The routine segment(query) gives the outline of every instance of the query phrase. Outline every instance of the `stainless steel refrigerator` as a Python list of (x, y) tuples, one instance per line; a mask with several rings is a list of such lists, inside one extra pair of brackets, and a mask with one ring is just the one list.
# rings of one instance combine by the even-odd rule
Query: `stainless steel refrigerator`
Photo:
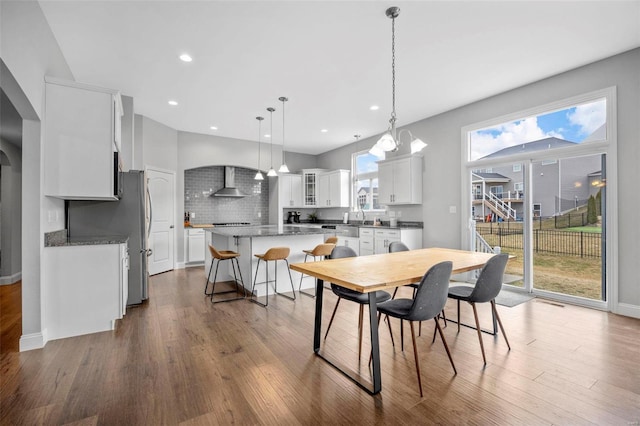
[(121, 174), (123, 189), (122, 198), (118, 201), (69, 201), (67, 208), (67, 226), (70, 237), (82, 237), (124, 235), (128, 236), (129, 264), (128, 281), (129, 287), (127, 305), (139, 304), (148, 298), (148, 279), (147, 258), (148, 252), (147, 239), (148, 233), (146, 217), (146, 201), (148, 196), (145, 183), (145, 175), (143, 171), (132, 170)]

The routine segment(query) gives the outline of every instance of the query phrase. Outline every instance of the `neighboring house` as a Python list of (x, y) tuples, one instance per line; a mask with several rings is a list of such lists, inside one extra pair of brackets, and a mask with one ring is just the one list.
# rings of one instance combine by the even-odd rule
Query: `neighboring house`
[(369, 201), (369, 194), (373, 193), (372, 194), (373, 200), (373, 208), (379, 208), (378, 195), (378, 187), (373, 187), (371, 193), (371, 188), (362, 186), (358, 191), (358, 204), (362, 209), (366, 210), (371, 208)]
[[(532, 200), (534, 217), (546, 217), (561, 214), (586, 204), (590, 195), (596, 195), (601, 186), (601, 159), (597, 156), (548, 161), (534, 162), (532, 167), (533, 185)], [(473, 212), (476, 219), (486, 218), (490, 213), (502, 219), (521, 220), (524, 212), (523, 207), (524, 203), (523, 170), (522, 164), (516, 163), (488, 169), (475, 170), (472, 175), (473, 201)], [(499, 150), (482, 158), (494, 158), (505, 157), (518, 153), (538, 151), (572, 145), (575, 143), (554, 137), (551, 137)]]

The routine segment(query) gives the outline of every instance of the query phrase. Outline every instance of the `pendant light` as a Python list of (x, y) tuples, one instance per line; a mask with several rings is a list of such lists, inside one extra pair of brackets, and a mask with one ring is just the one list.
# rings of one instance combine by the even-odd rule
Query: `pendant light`
[(272, 132), (273, 126), (272, 127), (273, 123), (272, 117), (273, 113), (276, 109), (272, 107), (266, 108), (268, 109), (266, 110), (270, 112), (270, 147), (271, 155), (270, 153), (271, 162), (271, 166), (266, 176), (273, 177), (277, 176), (276, 172), (273, 168), (273, 130)]
[(283, 120), (282, 133), (282, 164), (277, 172), (282, 173), (289, 173), (289, 170), (286, 164), (285, 159), (285, 110), (284, 106), (286, 101), (289, 99), (285, 97), (280, 97), (279, 99), (282, 103), (282, 116)]
[[(396, 152), (401, 144), (399, 136), (396, 131), (396, 119), (395, 96), (395, 20), (399, 15), (400, 11), (400, 7), (391, 7), (386, 10), (386, 16), (392, 19), (392, 111), (388, 129), (371, 149), (370, 153), (378, 157), (382, 157), (386, 151)], [(419, 152), (427, 145), (419, 139), (413, 137), (410, 131), (403, 129), (400, 134), (405, 131), (409, 133), (411, 138), (411, 153)]]
[(255, 118), (257, 119), (259, 124), (258, 141), (258, 163), (257, 172), (254, 178), (256, 180), (264, 180), (264, 176), (261, 172), (260, 166), (261, 160), (260, 162), (261, 156), (260, 157), (261, 147), (261, 123), (264, 118), (260, 116), (259, 116)]

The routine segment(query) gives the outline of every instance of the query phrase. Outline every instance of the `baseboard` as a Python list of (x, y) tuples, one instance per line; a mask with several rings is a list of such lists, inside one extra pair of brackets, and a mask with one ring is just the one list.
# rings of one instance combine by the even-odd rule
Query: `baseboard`
[(175, 265), (175, 269), (185, 269), (185, 262), (176, 262)]
[(16, 282), (21, 280), (21, 272), (18, 272), (14, 274), (9, 276), (4, 276), (0, 277), (0, 285), (8, 285), (16, 283)]
[(47, 334), (45, 329), (43, 332), (24, 335), (21, 336), (19, 344), (20, 348), (20, 352), (22, 352), (36, 349), (40, 349), (44, 347), (47, 341), (46, 334)]
[(618, 303), (617, 306), (615, 313), (620, 315), (632, 317), (636, 318), (640, 318), (640, 306), (623, 303)]

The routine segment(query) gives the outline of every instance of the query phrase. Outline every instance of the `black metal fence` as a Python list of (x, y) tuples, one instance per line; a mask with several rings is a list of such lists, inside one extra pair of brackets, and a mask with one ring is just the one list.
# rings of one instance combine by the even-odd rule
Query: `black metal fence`
[[(590, 257), (601, 258), (601, 245), (602, 235), (597, 233), (562, 231), (547, 229), (533, 229), (533, 240), (534, 252), (540, 253), (566, 255), (571, 256)], [(521, 250), (524, 248), (522, 226), (519, 230), (515, 226), (509, 227), (503, 223), (498, 226), (484, 226), (489, 224), (484, 224), (476, 228), (478, 232), (491, 246), (499, 246), (503, 248)]]

